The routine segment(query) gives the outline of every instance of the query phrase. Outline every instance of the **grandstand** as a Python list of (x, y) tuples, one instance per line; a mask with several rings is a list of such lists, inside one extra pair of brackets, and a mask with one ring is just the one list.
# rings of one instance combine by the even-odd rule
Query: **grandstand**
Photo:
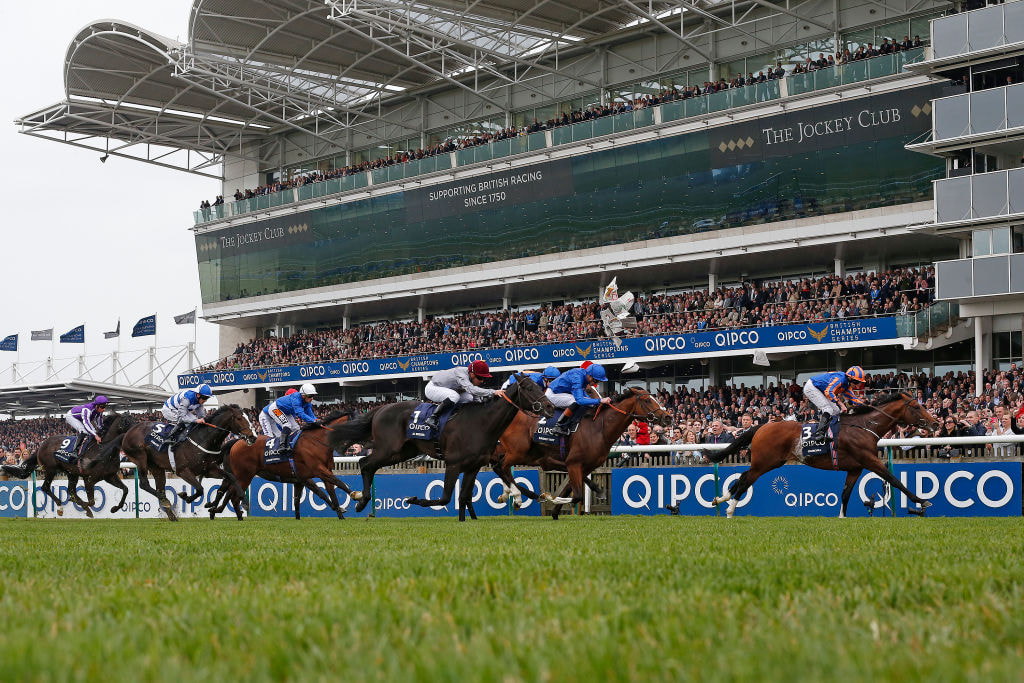
[[(222, 192), (213, 202), (199, 196), (193, 222), (205, 318), (221, 325), (219, 357), (203, 372), (180, 375), (183, 387), (206, 381), (238, 403), (257, 406), (299, 380), (319, 383), (322, 397), (347, 401), (419, 396), (425, 375), (479, 355), (501, 369), (602, 359), (619, 379), (667, 391), (725, 385), (784, 386), (819, 371), (859, 363), (870, 372), (945, 375), (978, 367), (999, 370), (1021, 359), (1021, 308), (943, 289), (954, 280), (942, 270), (988, 253), (1020, 251), (1016, 229), (992, 229), (986, 253), (976, 218), (946, 220), (945, 208), (963, 208), (960, 196), (943, 204), (947, 184), (972, 183), (963, 168), (1001, 173), (1020, 164), (1020, 144), (1007, 134), (971, 156), (978, 135), (937, 137), (946, 105), (996, 77), (1022, 74), (982, 69), (937, 44), (954, 3), (932, 0), (909, 4), (880, 0), (594, 2), (520, 3), (373, 0), (195, 0), (185, 43), (118, 21), (96, 22), (73, 36), (66, 55), (65, 100), (19, 119), (23, 133), (222, 179)], [(595, 325), (593, 301), (612, 277), (642, 298), (641, 329), (617, 347)], [(757, 291), (796, 288), (798, 297), (753, 310)], [(701, 315), (689, 303), (698, 297), (720, 315)], [(641, 371), (625, 378), (615, 371), (629, 361)], [(972, 11), (1013, 13), (1023, 4)], [(549, 335), (536, 331), (543, 316), (550, 319)], [(1009, 201), (997, 220), (1013, 222)], [(990, 47), (980, 61), (1003, 58)]]

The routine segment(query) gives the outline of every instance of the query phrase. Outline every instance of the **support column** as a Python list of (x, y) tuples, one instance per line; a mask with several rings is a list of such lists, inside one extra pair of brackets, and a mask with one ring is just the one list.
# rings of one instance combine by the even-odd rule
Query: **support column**
[(708, 274), (708, 292), (709, 296), (713, 294), (717, 287), (717, 274), (712, 272)]
[(425, 309), (422, 305), (417, 308), (417, 323), (423, 323), (425, 319)]
[(834, 260), (834, 275), (840, 277), (840, 278), (845, 277), (845, 267), (843, 258), (837, 256)]
[(715, 357), (708, 360), (708, 372), (709, 386), (719, 386), (721, 382), (720, 369), (720, 358)]
[(976, 377), (975, 382), (975, 394), (980, 396), (984, 389), (984, 371), (992, 367), (992, 353), (991, 316), (975, 316), (974, 321), (974, 365)]
[(511, 300), (509, 296), (506, 296), (502, 297), (502, 309), (505, 310), (509, 309), (511, 304)]
[(343, 315), (342, 320), (342, 330), (346, 330), (350, 329), (350, 317), (347, 315)]

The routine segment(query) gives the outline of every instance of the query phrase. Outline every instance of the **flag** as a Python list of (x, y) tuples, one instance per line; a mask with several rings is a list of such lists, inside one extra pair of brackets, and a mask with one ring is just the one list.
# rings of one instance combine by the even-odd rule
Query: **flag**
[(195, 324), (196, 316), (196, 311), (194, 308), (192, 311), (184, 314), (174, 316), (174, 320), (175, 324), (179, 325), (188, 324)]
[(154, 314), (140, 319), (133, 328), (131, 337), (151, 336), (156, 334), (156, 314)]
[(39, 330), (31, 331), (31, 341), (52, 341), (53, 335), (53, 328), (43, 330)]
[(120, 331), (120, 320), (118, 320), (117, 325), (114, 331), (104, 332), (104, 339), (109, 339), (119, 337)]
[(84, 324), (76, 327), (68, 331), (67, 333), (60, 335), (59, 340), (60, 343), (85, 343), (84, 332)]
[(13, 334), (4, 338), (0, 343), (0, 350), (5, 351), (18, 351), (18, 334)]

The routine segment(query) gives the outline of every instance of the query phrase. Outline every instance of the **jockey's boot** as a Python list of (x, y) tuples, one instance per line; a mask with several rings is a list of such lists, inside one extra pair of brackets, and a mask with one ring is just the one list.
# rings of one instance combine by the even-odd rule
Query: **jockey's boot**
[(451, 409), (455, 405), (454, 402), (449, 399), (444, 399), (435, 410), (424, 422), (424, 424), (435, 430), (438, 429), (440, 416), (446, 411)]
[(559, 419), (552, 427), (552, 433), (562, 436), (569, 436), (568, 424), (570, 421), (574, 413), (574, 407), (570, 407), (565, 409)]
[(279, 438), (279, 449), (283, 451), (289, 449), (289, 443), (291, 435), (291, 428), (286, 426), (282, 428), (280, 437)]
[(828, 430), (832, 417), (829, 413), (823, 413), (819, 419), (818, 427), (812, 438), (815, 441), (828, 440)]
[(178, 422), (164, 440), (164, 443), (174, 447), (181, 439), (181, 437), (186, 427), (186, 422)]

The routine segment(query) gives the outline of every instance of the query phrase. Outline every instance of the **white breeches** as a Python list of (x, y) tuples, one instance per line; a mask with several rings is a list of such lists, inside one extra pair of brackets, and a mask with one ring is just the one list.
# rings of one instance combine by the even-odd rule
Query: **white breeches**
[(282, 414), (280, 418), (272, 415), (268, 412), (261, 411), (259, 415), (259, 422), (263, 433), (269, 437), (280, 437), (284, 427), (288, 427), (294, 432), (299, 429), (299, 425), (293, 416), (286, 415)]
[(186, 409), (174, 409), (166, 406), (162, 406), (160, 412), (168, 423), (176, 425), (180, 422), (194, 422), (198, 419)]
[(575, 399), (571, 394), (563, 393), (554, 393), (550, 388), (546, 390), (545, 395), (556, 408), (566, 408), (570, 407), (575, 403)]
[(84, 434), (91, 435), (89, 431), (86, 427), (83, 422), (68, 412), (65, 416), (66, 422), (79, 434)]
[(818, 410), (831, 416), (837, 415), (841, 412), (839, 406), (828, 399), (815, 385), (808, 379), (803, 388), (804, 396), (812, 402)]
[(432, 383), (428, 383), (424, 390), (425, 397), (433, 402), (440, 403), (445, 400), (449, 400), (455, 403), (469, 403), (475, 400), (473, 395), (468, 392), (464, 392), (460, 393), (454, 390), (444, 387), (438, 386)]

